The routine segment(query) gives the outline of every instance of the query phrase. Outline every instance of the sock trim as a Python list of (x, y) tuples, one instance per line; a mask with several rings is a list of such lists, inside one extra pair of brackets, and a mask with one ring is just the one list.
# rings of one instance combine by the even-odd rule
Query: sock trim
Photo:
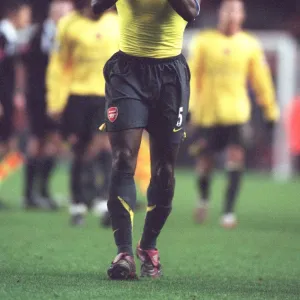
[(119, 196), (118, 195), (118, 200), (120, 201), (122, 205), (129, 214), (130, 215), (131, 225), (133, 227), (134, 216), (134, 212), (133, 211), (130, 207), (126, 201)]
[(152, 212), (156, 207), (156, 205), (152, 205), (154, 206), (148, 206), (147, 208), (147, 212)]

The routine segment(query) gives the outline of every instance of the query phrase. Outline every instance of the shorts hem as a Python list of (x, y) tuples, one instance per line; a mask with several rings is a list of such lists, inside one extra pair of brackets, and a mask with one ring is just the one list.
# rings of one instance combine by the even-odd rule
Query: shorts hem
[(106, 131), (107, 132), (119, 132), (132, 129), (146, 129), (146, 126), (131, 126), (133, 127), (119, 128), (108, 128), (107, 126)]

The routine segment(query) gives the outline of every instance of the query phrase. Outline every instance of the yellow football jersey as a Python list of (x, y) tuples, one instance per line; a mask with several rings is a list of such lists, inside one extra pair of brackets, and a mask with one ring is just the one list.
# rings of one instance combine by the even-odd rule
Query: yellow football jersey
[[(103, 69), (106, 62), (113, 54), (119, 50), (119, 33), (118, 18), (115, 13), (109, 12), (101, 16), (99, 20), (92, 20), (87, 18), (75, 11), (61, 20), (58, 27), (57, 41), (57, 45), (50, 61), (50, 67), (52, 59), (55, 66), (55, 79), (48, 78), (49, 100), (49, 107), (58, 107), (62, 106), (52, 102), (63, 102), (62, 97), (54, 98), (55, 95), (62, 94), (58, 91), (65, 88), (65, 81), (69, 82), (69, 94), (82, 95), (105, 96), (105, 82), (103, 74)], [(48, 76), (53, 78), (54, 72), (49, 71)], [(69, 77), (68, 81), (65, 77)]]
[(262, 50), (257, 40), (251, 35), (245, 32), (240, 32), (233, 36), (229, 37), (216, 30), (201, 32), (194, 38), (189, 59), (192, 77), (191, 86), (191, 99), (190, 110), (192, 114), (192, 122), (196, 125), (206, 126), (240, 124), (249, 121), (251, 110), (251, 105), (248, 94), (248, 80), (249, 80), (256, 94), (257, 101), (262, 108), (265, 116), (267, 120), (276, 120), (279, 116), (279, 112), (275, 98), (275, 94), (270, 71)]
[(69, 94), (69, 88), (71, 81), (71, 70), (67, 68), (62, 69), (61, 63), (58, 55), (55, 51), (51, 56), (48, 66), (46, 76), (46, 82), (47, 92), (46, 90), (47, 108), (48, 112), (53, 113), (58, 113), (62, 111), (66, 105)]
[(120, 25), (120, 50), (130, 55), (141, 57), (162, 58), (170, 57), (179, 55), (181, 53), (183, 40), (183, 35), (187, 22), (173, 10), (167, 0), (118, 0), (117, 4), (116, 4), (118, 12)]

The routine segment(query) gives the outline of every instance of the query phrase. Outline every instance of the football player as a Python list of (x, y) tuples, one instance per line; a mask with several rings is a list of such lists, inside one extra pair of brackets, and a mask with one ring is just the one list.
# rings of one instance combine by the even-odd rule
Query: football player
[(245, 8), (243, 0), (222, 0), (219, 12), (219, 23), (217, 29), (199, 33), (194, 39), (192, 47), (190, 62), (192, 76), (191, 118), (191, 122), (197, 133), (195, 144), (191, 148), (191, 152), (197, 157), (196, 168), (198, 176), (197, 181), (200, 195), (195, 214), (196, 221), (202, 223), (206, 218), (210, 195), (210, 187), (215, 153), (225, 150), (226, 154), (226, 169), (228, 173), (228, 184), (224, 196), (224, 207), (221, 225), (226, 228), (236, 227), (237, 219), (234, 210), (240, 187), (244, 165), (245, 155), (242, 130), (244, 125), (250, 119), (251, 107), (247, 89), (248, 78), (256, 94), (257, 102), (262, 110), (269, 129), (271, 129), (279, 116), (279, 111), (276, 102), (274, 89), (269, 68), (260, 45), (256, 38), (242, 29), (245, 16)]
[(144, 0), (140, 1), (130, 0), (92, 0), (92, 6), (95, 14), (101, 14), (106, 9), (116, 4), (120, 27), (120, 50), (109, 59), (104, 69), (106, 84), (106, 124), (112, 149), (113, 164), (108, 204), (118, 254), (112, 263), (108, 271), (108, 276), (112, 279), (131, 279), (136, 278), (136, 268), (133, 256), (132, 241), (132, 231), (134, 212), (136, 201), (136, 191), (134, 177), (138, 153), (144, 128), (148, 130), (149, 134), (151, 158), (151, 178), (148, 190), (148, 206), (144, 229), (141, 240), (137, 248), (137, 254), (141, 262), (141, 275), (156, 278), (162, 275), (159, 253), (156, 247), (156, 241), (171, 211), (175, 185), (174, 169), (178, 151), (183, 137), (186, 118), (188, 111), (190, 88), (190, 75), (188, 66), (182, 53), (183, 34), (188, 21), (192, 20), (198, 15), (200, 8), (198, 0)]

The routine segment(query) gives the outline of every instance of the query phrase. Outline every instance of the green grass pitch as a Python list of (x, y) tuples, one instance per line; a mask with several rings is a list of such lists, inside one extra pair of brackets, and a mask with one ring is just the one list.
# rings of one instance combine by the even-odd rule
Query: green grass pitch
[[(187, 171), (178, 171), (177, 188), (173, 212), (159, 240), (159, 247), (164, 270), (164, 278), (155, 281), (143, 280), (132, 282), (110, 282), (106, 276), (106, 270), (115, 254), (111, 231), (99, 228), (97, 218), (89, 215), (85, 228), (73, 229), (68, 226), (68, 215), (65, 210), (59, 213), (22, 212), (19, 207), (21, 184), (20, 173), (13, 176), (1, 187), (0, 194), (7, 199), (7, 203), (11, 206), (10, 210), (0, 212), (0, 300), (36, 300), (51, 299), (74, 300), (107, 299), (144, 300), (181, 299), (185, 300), (244, 299), (254, 300), (273, 299), (300, 299), (300, 183), (296, 181), (279, 184), (274, 183), (270, 177), (265, 175), (246, 175), (237, 211), (241, 225), (234, 231), (224, 231), (218, 225), (222, 202), (222, 195), (226, 182), (221, 174), (217, 176), (214, 182), (210, 218), (205, 226), (196, 226), (191, 219), (196, 197), (196, 192), (192, 173)], [(66, 194), (67, 178), (65, 170), (61, 169), (56, 174), (53, 183), (53, 190), (59, 194)], [(144, 213), (138, 213), (135, 218), (134, 241), (137, 242), (141, 233)]]

